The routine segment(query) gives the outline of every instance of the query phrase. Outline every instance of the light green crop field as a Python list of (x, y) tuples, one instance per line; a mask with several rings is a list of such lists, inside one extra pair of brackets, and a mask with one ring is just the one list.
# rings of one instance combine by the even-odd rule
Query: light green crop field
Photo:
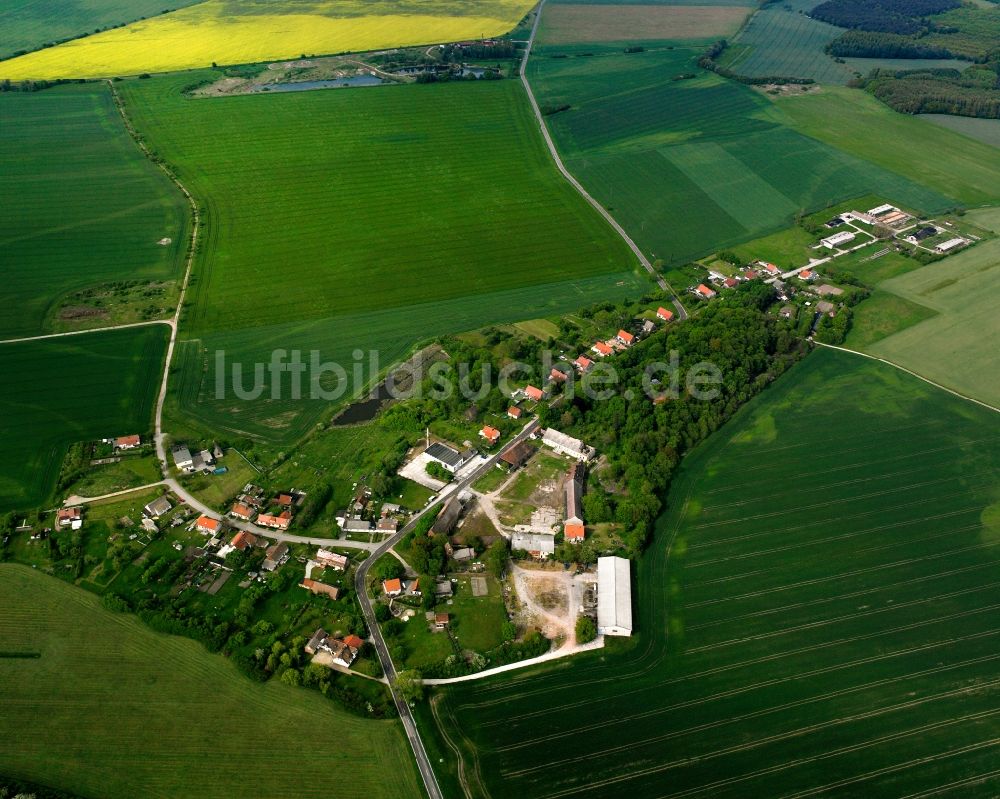
[[(6, 282), (4, 314), (0, 317), (0, 338), (32, 335), (47, 327), (46, 313), (68, 292), (120, 280), (170, 280), (180, 273), (189, 235), (188, 207), (183, 197), (164, 174), (146, 159), (127, 133), (106, 85), (71, 85), (34, 93), (0, 93), (0, 207), (0, 266)], [(88, 326), (102, 323), (99, 317), (85, 320)], [(172, 240), (168, 247), (157, 244), (164, 237)]]
[[(1000, 331), (996, 308), (1000, 298), (1000, 240), (991, 239), (946, 259), (881, 283), (879, 289), (897, 296), (908, 302), (937, 311), (936, 315), (899, 331), (865, 346), (863, 342), (849, 342), (951, 388), (1000, 408), (1000, 360), (997, 353), (996, 338)], [(1000, 233), (1000, 209), (970, 212), (966, 218), (983, 227)]]
[[(650, 547), (635, 568), (633, 608), (637, 635), (559, 664), (436, 690), (440, 731), (460, 750), (474, 795), (502, 797), (658, 797), (852, 796), (889, 797), (947, 794), (975, 797), (995, 796), (1000, 786), (995, 760), (1000, 747), (998, 590), (1000, 581), (1000, 415), (948, 394), (887, 365), (829, 350), (815, 352), (756, 400), (686, 461)], [(453, 787), (454, 766), (440, 765), (442, 780)], [(431, 749), (449, 751), (439, 738)]]
[[(135, 797), (226, 797), (249, 792), (259, 796), (327, 797), (330, 779), (339, 774), (350, 786), (349, 795), (406, 799), (423, 795), (408, 746), (397, 723), (366, 720), (348, 714), (317, 692), (283, 685), (276, 680), (263, 685), (251, 682), (222, 657), (210, 654), (194, 641), (152, 632), (135, 617), (110, 613), (90, 593), (20, 566), (4, 565), (0, 567), (0, 699), (5, 711), (0, 717), (0, 773), (86, 796), (128, 799)], [(255, 765), (252, 773), (220, 763), (220, 749), (239, 748), (241, 762)], [(40, 657), (11, 657), (34, 652)]]
[(641, 53), (624, 54), (619, 48), (586, 45), (541, 47), (529, 62), (529, 76), (542, 108), (570, 107), (547, 116), (547, 122), (569, 168), (601, 203), (608, 207), (648, 255), (674, 265), (787, 228), (798, 215), (816, 211), (843, 200), (879, 192), (917, 208), (938, 212), (956, 203), (942, 193), (925, 188), (917, 171), (890, 171), (792, 130), (763, 93), (699, 70), (696, 61), (704, 46), (660, 44)]
[(814, 0), (787, 0), (759, 9), (733, 42), (734, 56), (724, 64), (739, 74), (754, 77), (790, 77), (811, 78), (819, 83), (846, 84), (851, 77), (851, 70), (836, 61), (825, 52), (825, 47), (834, 39), (843, 33), (843, 29), (811, 18), (805, 13), (817, 4)]
[(40, 341), (0, 344), (0, 368), (5, 376), (5, 389), (0, 397), (0, 438), (4, 445), (4, 455), (0, 462), (0, 511), (31, 508), (48, 499), (69, 443), (135, 433), (146, 435), (152, 430), (152, 408), (162, 372), (168, 329), (164, 324), (146, 327), (80, 335)]
[(440, 334), (558, 313), (601, 299), (640, 293), (647, 282), (635, 274), (635, 259), (614, 231), (558, 174), (543, 145), (518, 82), (506, 81), (319, 91), (193, 100), (180, 94), (191, 75), (120, 83), (135, 125), (205, 207), (206, 228), (182, 329), (172, 406), (215, 429), (286, 442), (302, 435), (330, 405), (327, 401), (293, 400), (289, 381), (274, 400), (270, 388), (256, 403), (237, 399), (228, 380), (221, 400), (215, 381), (216, 352), (245, 365), (245, 387), (252, 386), (253, 363), (269, 360), (273, 349), (296, 349), (345, 366), (351, 379), (357, 350), (369, 375), (367, 350), (377, 350), (384, 369), (419, 342)]
[[(20, 50), (31, 49), (66, 38), (91, 33), (98, 29), (130, 22), (159, 14), (166, 8), (163, 0), (6, 0), (0, 10), (0, 57), (7, 57)], [(170, 0), (169, 6), (174, 9), (193, 4), (201, 0)]]
[[(838, 87), (824, 87), (818, 94), (779, 97), (775, 106), (798, 132), (907, 177), (970, 206), (994, 204), (1000, 201), (1000, 152), (994, 147), (976, 142), (916, 117), (895, 112), (865, 92)], [(890, 193), (873, 180), (872, 190), (885, 195)]]
[(984, 119), (969, 117), (962, 117), (940, 114), (920, 115), (920, 119), (928, 121), (992, 146), (1000, 148), (1000, 119)]

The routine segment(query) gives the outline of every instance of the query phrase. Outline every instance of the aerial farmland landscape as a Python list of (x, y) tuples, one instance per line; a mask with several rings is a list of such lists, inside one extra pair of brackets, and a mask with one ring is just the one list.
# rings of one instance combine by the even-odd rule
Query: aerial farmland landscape
[(71, 799), (382, 796), (394, 799), (1000, 797), (1000, 347), (1000, 2), (992, 0), (186, 0), (7, 0), (0, 8), (0, 368), (0, 797)]

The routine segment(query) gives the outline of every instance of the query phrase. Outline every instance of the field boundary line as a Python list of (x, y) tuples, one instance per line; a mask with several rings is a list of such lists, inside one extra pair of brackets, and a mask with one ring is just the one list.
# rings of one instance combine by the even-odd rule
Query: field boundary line
[(68, 331), (24, 337), (0, 340), (0, 344), (15, 344), (57, 338), (104, 332), (162, 324), (172, 327), (173, 323), (170, 319), (159, 319), (118, 325), (114, 325), (75, 331)]
[(969, 396), (934, 381), (912, 370), (884, 358), (844, 347), (814, 341), (813, 343), (819, 346), (852, 354), (883, 363), (902, 371), (954, 396), (976, 404), (994, 412), (1000, 413), (1000, 408)]
[(672, 294), (672, 302), (677, 310), (679, 319), (686, 319), (688, 314), (676, 292), (654, 268), (649, 260), (631, 237), (609, 211), (590, 194), (564, 164), (548, 128), (527, 77), (527, 67), (546, 0), (541, 0), (536, 9), (535, 17), (519, 70), (521, 83), (524, 87), (546, 146), (558, 170), (573, 187), (612, 227), (630, 248), (645, 269), (661, 289)]

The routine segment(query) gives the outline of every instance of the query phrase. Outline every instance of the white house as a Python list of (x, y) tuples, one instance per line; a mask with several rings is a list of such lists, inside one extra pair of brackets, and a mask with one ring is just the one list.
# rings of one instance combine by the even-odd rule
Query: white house
[(595, 454), (595, 450), (579, 440), (552, 428), (547, 428), (542, 437), (542, 443), (559, 453), (567, 455), (583, 462), (591, 460)]

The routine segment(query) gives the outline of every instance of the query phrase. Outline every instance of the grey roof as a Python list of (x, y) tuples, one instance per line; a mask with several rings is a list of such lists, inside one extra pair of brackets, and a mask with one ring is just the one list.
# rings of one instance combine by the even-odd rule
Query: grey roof
[(160, 497), (147, 504), (144, 508), (148, 515), (153, 516), (158, 516), (162, 515), (170, 510), (172, 506), (166, 496)]
[(342, 528), (344, 532), (368, 532), (372, 530), (372, 525), (369, 520), (359, 519), (345, 519)]
[(191, 462), (192, 458), (191, 454), (188, 448), (182, 445), (173, 447), (172, 454), (175, 465), (179, 466), (183, 463), (187, 463)]
[(585, 470), (582, 464), (575, 463), (570, 468), (565, 488), (566, 514), (567, 519), (577, 518), (582, 521), (583, 517), (582, 506), (581, 502), (583, 493), (583, 482)]
[(454, 528), (462, 509), (461, 503), (457, 497), (451, 497), (447, 502), (437, 517), (431, 529), (436, 534), (447, 534)]
[(464, 462), (460, 453), (456, 450), (442, 443), (435, 442), (426, 449), (426, 454), (430, 457), (457, 469)]
[(513, 534), (511, 541), (511, 545), (512, 549), (518, 549), (533, 552), (537, 551), (543, 554), (553, 554), (555, 548), (554, 535), (548, 535), (536, 533), (522, 533), (518, 532)]
[(631, 632), (632, 624), (630, 562), (623, 558), (610, 556), (598, 558), (598, 630), (602, 631), (608, 628), (614, 628)]

